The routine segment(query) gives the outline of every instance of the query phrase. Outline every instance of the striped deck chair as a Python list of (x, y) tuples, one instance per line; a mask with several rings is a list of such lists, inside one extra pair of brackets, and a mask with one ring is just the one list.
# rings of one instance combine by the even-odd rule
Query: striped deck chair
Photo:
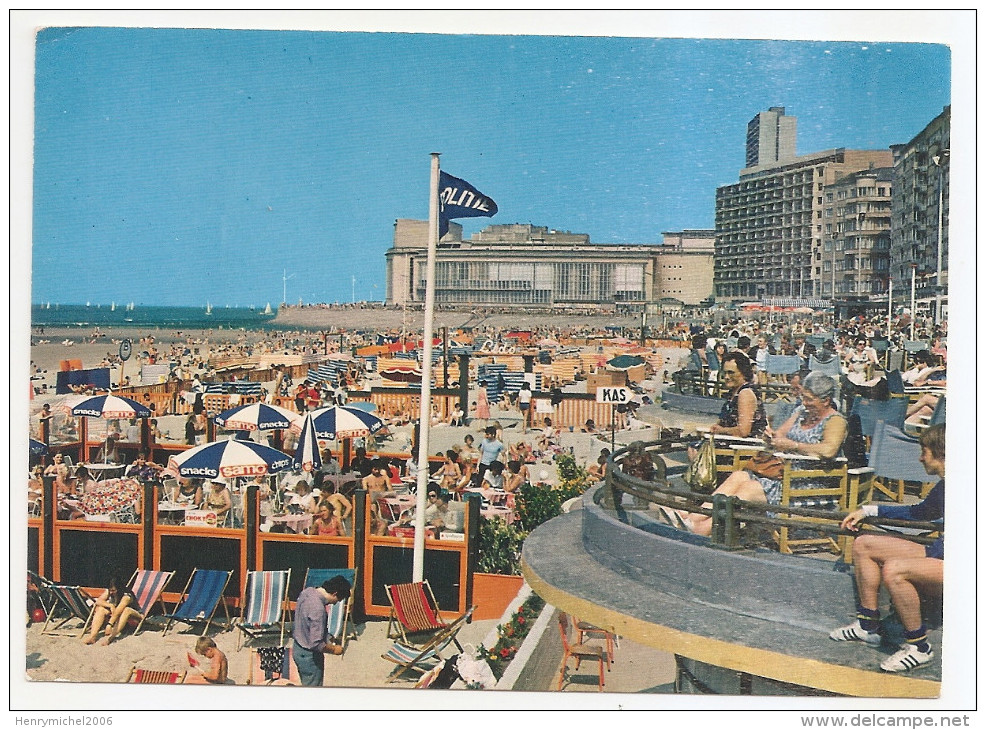
[(287, 591), (290, 579), (290, 569), (273, 571), (250, 571), (247, 576), (246, 586), (241, 603), (241, 615), (234, 625), (239, 631), (237, 639), (237, 652), (242, 648), (244, 637), (251, 639), (280, 631), (279, 644), (284, 644), (285, 623), (289, 614)]
[(134, 635), (139, 634), (155, 603), (160, 602), (162, 614), (167, 610), (162, 597), (163, 590), (174, 575), (174, 571), (158, 571), (137, 569), (130, 580), (129, 585), (136, 598), (136, 609), (140, 615), (140, 620), (134, 631)]
[(164, 670), (154, 670), (144, 669), (133, 665), (126, 681), (127, 683), (144, 684), (182, 684), (187, 672), (180, 672)]
[(348, 581), (352, 589), (348, 600), (327, 606), (328, 635), (331, 641), (342, 646), (344, 652), (349, 638), (356, 635), (350, 623), (352, 606), (356, 592), (356, 581), (357, 569), (331, 569), (307, 568), (303, 589), (314, 586), (320, 586), (326, 581), (336, 576), (341, 576)]
[(166, 634), (173, 623), (177, 621), (193, 626), (204, 625), (202, 632), (203, 637), (207, 633), (219, 604), (222, 604), (227, 619), (223, 629), (228, 630), (230, 626), (230, 615), (223, 597), (224, 591), (232, 575), (232, 570), (206, 570), (195, 568), (192, 573), (178, 603), (173, 611), (162, 616), (167, 620), (163, 633)]
[(438, 631), (425, 644), (416, 647), (398, 640), (381, 657), (398, 665), (387, 678), (388, 684), (394, 681), (410, 669), (424, 673), (433, 668), (446, 658), (441, 654), (453, 643), (461, 653), (463, 649), (456, 637), (463, 625), (470, 622), (475, 606), (473, 606), (464, 614), (454, 621)]
[[(48, 614), (41, 634), (82, 636), (90, 620), (95, 601), (78, 586), (73, 586), (51, 583), (48, 587), (55, 600), (55, 605)], [(79, 630), (63, 628), (68, 623), (76, 620), (82, 622)]]
[[(449, 625), (440, 616), (438, 605), (428, 581), (402, 584), (386, 585), (386, 593), (391, 604), (391, 611), (386, 637), (393, 639), (399, 638), (405, 645), (413, 645), (427, 639), (432, 635), (447, 629)], [(424, 637), (413, 641), (413, 636)]]
[(56, 605), (56, 600), (52, 593), (51, 588), (53, 582), (31, 570), (27, 570), (27, 574), (28, 582), (34, 586), (36, 590), (36, 595), (46, 616), (50, 614)]

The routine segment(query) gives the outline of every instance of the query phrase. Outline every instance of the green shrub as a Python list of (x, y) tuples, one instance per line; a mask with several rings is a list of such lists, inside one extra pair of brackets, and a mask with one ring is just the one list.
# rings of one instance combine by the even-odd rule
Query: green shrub
[(527, 533), (520, 532), (515, 525), (508, 525), (502, 518), (487, 519), (481, 518), (479, 522), (477, 568), (477, 572), (505, 575), (520, 575), (520, 555), (523, 541)]

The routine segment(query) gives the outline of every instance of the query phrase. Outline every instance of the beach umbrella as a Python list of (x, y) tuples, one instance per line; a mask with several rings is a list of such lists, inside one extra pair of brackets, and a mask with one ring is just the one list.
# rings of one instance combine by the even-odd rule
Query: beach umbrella
[(284, 453), (268, 446), (249, 441), (236, 440), (230, 439), (206, 443), (169, 458), (168, 469), (182, 477), (216, 478), (252, 477), (278, 472), (291, 466), (291, 457)]
[(71, 412), (72, 416), (78, 416), (113, 419), (149, 418), (151, 414), (149, 408), (137, 402), (125, 397), (112, 395), (100, 395), (86, 398), (72, 407)]
[(383, 422), (379, 417), (360, 409), (347, 406), (332, 406), (320, 409), (311, 412), (317, 437), (321, 439), (333, 440), (366, 436), (382, 428)]
[(311, 472), (320, 469), (322, 465), (321, 455), (312, 414), (308, 413), (304, 418), (300, 436), (298, 442), (293, 461), (295, 467), (307, 472)]
[(643, 358), (633, 355), (628, 355), (625, 354), (614, 357), (606, 362), (607, 367), (613, 370), (620, 370), (625, 371), (638, 366), (642, 365), (646, 362)]
[(49, 451), (48, 446), (44, 442), (31, 438), (29, 441), (29, 454), (37, 456), (46, 455)]
[(216, 425), (229, 431), (254, 431), (279, 430), (293, 428), (300, 431), (302, 417), (298, 413), (282, 407), (258, 402), (235, 407), (219, 414), (213, 418)]
[(395, 382), (416, 383), (421, 383), (422, 371), (417, 365), (399, 365), (392, 365), (380, 371), (380, 376), (385, 379)]

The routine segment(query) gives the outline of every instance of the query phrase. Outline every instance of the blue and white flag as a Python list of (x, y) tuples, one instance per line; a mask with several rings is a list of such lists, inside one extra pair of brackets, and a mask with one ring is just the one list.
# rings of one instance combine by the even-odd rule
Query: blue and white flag
[(493, 217), (498, 211), (496, 203), (490, 198), (465, 181), (441, 171), (439, 185), (439, 240), (447, 233), (449, 228), (448, 221), (452, 219), (468, 217)]

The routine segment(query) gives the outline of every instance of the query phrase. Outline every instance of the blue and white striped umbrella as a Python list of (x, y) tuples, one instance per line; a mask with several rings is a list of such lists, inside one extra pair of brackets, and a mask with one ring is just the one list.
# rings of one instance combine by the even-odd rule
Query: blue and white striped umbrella
[(311, 472), (320, 469), (322, 465), (321, 455), (314, 424), (311, 412), (304, 417), (293, 463), (295, 467), (307, 472)]
[(278, 472), (291, 466), (291, 457), (273, 448), (250, 441), (230, 439), (203, 444), (170, 458), (168, 469), (185, 478), (214, 478), (218, 476), (223, 478), (252, 477)]
[(125, 397), (112, 395), (102, 395), (87, 398), (76, 404), (71, 411), (72, 416), (80, 416), (110, 419), (149, 418), (151, 414), (149, 408), (137, 402)]
[(343, 406), (332, 406), (320, 409), (311, 412), (317, 438), (331, 440), (366, 436), (382, 428), (383, 422), (380, 418), (373, 414), (360, 409)]
[(48, 454), (49, 450), (47, 444), (41, 441), (31, 438), (29, 440), (29, 453), (32, 455), (43, 455)]
[(302, 417), (295, 412), (279, 406), (262, 403), (253, 403), (232, 408), (217, 415), (213, 419), (217, 426), (231, 431), (280, 430), (293, 427), (300, 428)]

